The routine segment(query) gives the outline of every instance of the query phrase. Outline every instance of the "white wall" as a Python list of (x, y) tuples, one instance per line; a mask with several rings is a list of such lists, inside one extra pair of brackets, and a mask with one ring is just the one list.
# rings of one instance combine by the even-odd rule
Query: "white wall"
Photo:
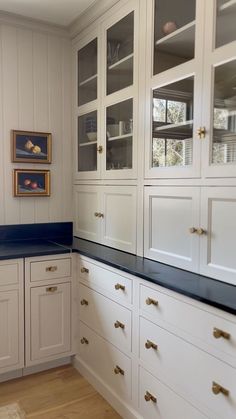
[[(70, 40), (58, 30), (53, 31), (41, 30), (39, 25), (22, 25), (16, 21), (9, 23), (0, 18), (0, 224), (10, 224), (59, 221), (68, 221), (72, 219), (72, 183), (71, 174), (72, 170), (71, 133), (71, 63)], [(12, 164), (10, 154), (10, 133), (12, 129), (52, 132), (53, 160), (52, 165)], [(52, 193), (50, 198), (43, 197), (37, 198), (14, 198), (12, 192), (12, 174), (13, 168), (34, 168), (41, 169), (46, 168), (51, 170), (51, 187)]]

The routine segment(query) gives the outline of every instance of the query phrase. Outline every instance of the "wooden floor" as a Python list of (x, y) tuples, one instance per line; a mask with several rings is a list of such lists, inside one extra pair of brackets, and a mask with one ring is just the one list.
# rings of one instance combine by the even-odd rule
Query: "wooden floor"
[(17, 402), (26, 414), (26, 418), (43, 419), (99, 419), (122, 419), (112, 408), (93, 388), (72, 366), (66, 366), (7, 382), (0, 384), (0, 406)]

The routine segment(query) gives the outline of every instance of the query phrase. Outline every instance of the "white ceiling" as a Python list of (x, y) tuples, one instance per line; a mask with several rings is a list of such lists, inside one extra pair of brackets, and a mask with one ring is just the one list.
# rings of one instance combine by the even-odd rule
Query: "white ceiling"
[(67, 26), (89, 7), (97, 1), (94, 0), (0, 0), (0, 11), (8, 12), (43, 21), (65, 26)]

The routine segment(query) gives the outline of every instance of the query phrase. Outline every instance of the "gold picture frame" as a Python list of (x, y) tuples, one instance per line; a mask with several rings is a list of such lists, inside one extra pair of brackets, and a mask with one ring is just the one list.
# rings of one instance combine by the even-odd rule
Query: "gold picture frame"
[(50, 164), (52, 160), (52, 137), (51, 133), (38, 132), (26, 131), (12, 130), (11, 150), (12, 162), (15, 163), (29, 163)]
[(35, 197), (43, 196), (50, 197), (50, 170), (19, 169), (14, 169), (13, 174), (13, 193), (14, 197), (30, 197), (34, 196)]

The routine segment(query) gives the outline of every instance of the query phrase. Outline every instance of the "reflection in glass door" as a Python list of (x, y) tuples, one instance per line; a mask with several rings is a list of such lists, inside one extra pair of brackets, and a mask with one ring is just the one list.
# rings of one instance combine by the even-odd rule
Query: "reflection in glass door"
[(153, 91), (153, 114), (152, 137), (152, 167), (169, 167), (174, 166), (183, 167), (192, 165), (193, 141), (193, 108), (194, 86), (194, 78), (192, 77), (169, 85), (164, 87), (158, 88)]
[(229, 43), (236, 40), (236, 0), (216, 0), (216, 48), (220, 47)]
[(80, 50), (78, 52), (78, 106), (83, 105), (97, 99), (97, 38), (90, 42), (90, 43)]

